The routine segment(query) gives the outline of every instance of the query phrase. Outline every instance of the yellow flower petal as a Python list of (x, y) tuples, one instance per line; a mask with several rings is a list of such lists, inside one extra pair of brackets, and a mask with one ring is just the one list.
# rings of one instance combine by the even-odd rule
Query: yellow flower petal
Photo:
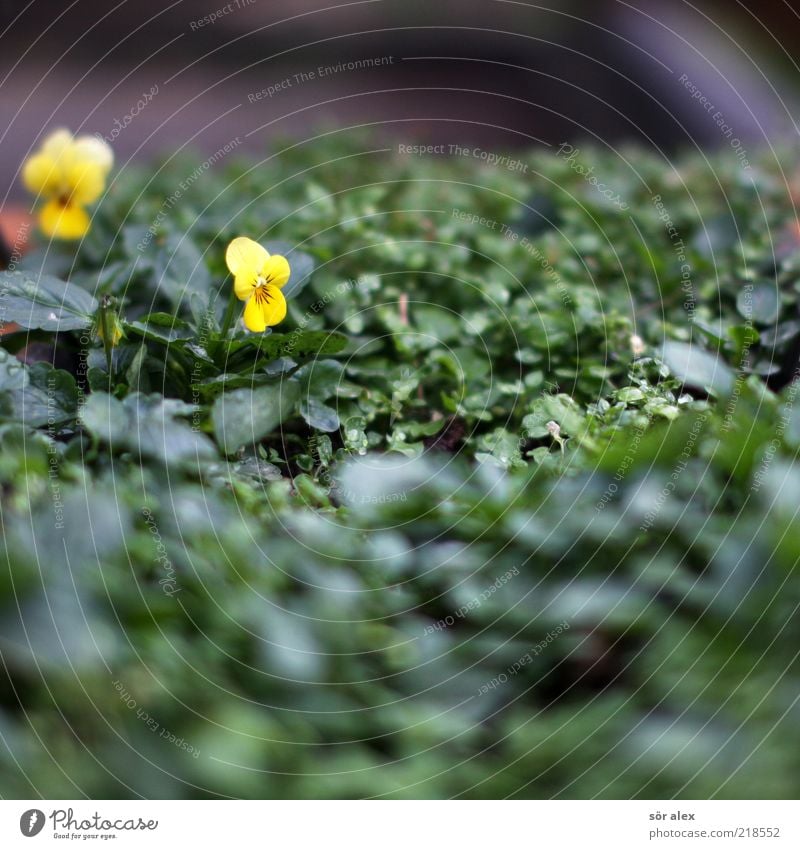
[(254, 296), (249, 298), (245, 306), (243, 317), (244, 323), (248, 330), (252, 332), (263, 332), (266, 328), (266, 321), (260, 304)]
[(42, 209), (40, 215), (40, 225), (44, 233), (50, 237), (70, 240), (82, 238), (88, 230), (90, 225), (90, 220), (88, 215), (82, 207), (72, 204), (63, 204), (56, 200), (50, 200)]
[(246, 300), (251, 297), (256, 287), (258, 280), (257, 275), (250, 273), (242, 273), (236, 275), (234, 279), (234, 289), (236, 296), (239, 300)]
[(287, 303), (283, 294), (277, 286), (268, 284), (256, 290), (252, 299), (260, 301), (261, 307), (265, 322), (267, 326), (273, 326), (278, 324), (285, 318), (287, 311)]
[(103, 139), (96, 136), (84, 135), (76, 138), (73, 143), (68, 149), (67, 154), (75, 163), (91, 164), (100, 169), (105, 177), (113, 166), (114, 158), (112, 149)]
[(113, 152), (104, 140), (91, 136), (81, 136), (68, 145), (62, 152), (61, 161), (65, 182), (64, 191), (73, 203), (87, 205), (95, 202), (103, 194), (107, 175), (113, 164)]
[(45, 139), (39, 152), (30, 157), (23, 167), (23, 181), (29, 190), (51, 200), (41, 212), (41, 226), (47, 235), (62, 238), (73, 239), (82, 237), (88, 229), (89, 219), (83, 207), (96, 201), (103, 193), (107, 174), (113, 164), (113, 152), (103, 139), (86, 135), (75, 139), (67, 129), (58, 129)]
[(59, 128), (48, 135), (42, 144), (41, 151), (44, 154), (54, 159), (58, 159), (73, 141), (73, 136), (71, 132), (64, 128)]
[(290, 267), (288, 262), (285, 257), (278, 255), (271, 255), (263, 267), (261, 273), (267, 283), (280, 288), (284, 286), (288, 280), (290, 275)]
[(260, 274), (270, 255), (260, 244), (246, 237), (237, 237), (231, 241), (226, 252), (226, 261), (229, 271), (235, 276), (252, 274), (255, 278)]
[(286, 300), (279, 288), (272, 285), (267, 285), (256, 288), (246, 305), (244, 313), (244, 322), (247, 328), (253, 332), (262, 332), (265, 328), (279, 324), (286, 317), (287, 307)]
[(67, 189), (67, 195), (72, 205), (88, 205), (94, 203), (102, 194), (105, 188), (105, 178), (106, 172), (96, 164), (89, 162), (76, 162), (67, 167), (64, 172)]
[(51, 196), (58, 193), (62, 182), (62, 171), (57, 160), (45, 153), (39, 153), (30, 157), (23, 166), (22, 177), (24, 184), (29, 191), (38, 195)]

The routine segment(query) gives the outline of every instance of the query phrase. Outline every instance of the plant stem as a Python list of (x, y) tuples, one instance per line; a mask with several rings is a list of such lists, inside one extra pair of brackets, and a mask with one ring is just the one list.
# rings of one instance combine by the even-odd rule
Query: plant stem
[(103, 343), (109, 379), (111, 381), (113, 369), (113, 332), (109, 320), (109, 303), (106, 295), (101, 301), (100, 308), (100, 320), (103, 338)]
[(408, 294), (405, 292), (401, 292), (399, 298), (398, 305), (399, 303), (399, 315), (401, 324), (407, 327), (409, 323), (408, 312)]
[(232, 286), (220, 333), (222, 338), (226, 338), (232, 324), (235, 307), (237, 300), (233, 286)]

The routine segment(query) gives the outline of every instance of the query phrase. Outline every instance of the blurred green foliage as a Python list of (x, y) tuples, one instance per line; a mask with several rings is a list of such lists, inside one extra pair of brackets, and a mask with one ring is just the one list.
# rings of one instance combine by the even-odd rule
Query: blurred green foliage
[[(81, 247), (37, 249), (3, 283), (7, 303), (29, 331), (5, 337), (0, 366), (0, 478), (4, 540), (0, 587), (0, 795), (6, 797), (643, 797), (797, 797), (800, 751), (791, 741), (800, 715), (798, 525), (800, 421), (791, 380), (797, 366), (800, 245), (780, 167), (765, 159), (745, 175), (734, 161), (688, 156), (673, 166), (651, 155), (584, 153), (630, 208), (620, 210), (552, 153), (531, 154), (525, 176), (464, 159), (406, 158), (335, 137), (287, 147), (264, 161), (223, 162), (174, 198), (195, 163), (184, 159), (118, 174)], [(238, 234), (258, 239), (292, 262), (289, 319), (264, 338), (219, 330), (229, 291), (223, 249)], [(126, 332), (109, 368), (91, 329), (97, 299), (114, 297)], [(23, 365), (11, 354), (47, 347), (49, 361)], [(70, 281), (63, 301), (53, 301), (54, 278)], [(50, 277), (33, 295), (24, 288), (44, 270)]]

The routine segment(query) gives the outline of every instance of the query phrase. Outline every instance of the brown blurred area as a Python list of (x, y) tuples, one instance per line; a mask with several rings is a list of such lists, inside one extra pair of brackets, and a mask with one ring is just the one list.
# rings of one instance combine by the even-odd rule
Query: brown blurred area
[(512, 0), (361, 0), (339, 4), (317, 0), (206, 0), (99, 2), (95, 0), (0, 0), (0, 89), (3, 203), (21, 196), (17, 174), (20, 163), (45, 132), (57, 126), (101, 134), (112, 141), (119, 160), (188, 146), (211, 153), (238, 136), (244, 149), (262, 150), (274, 136), (306, 138), (323, 128), (372, 124), (381, 135), (397, 140), (480, 144), (500, 150), (580, 139), (615, 145), (628, 141), (671, 151), (685, 145), (712, 147), (722, 144), (719, 128), (680, 80), (684, 74), (724, 116), (739, 138), (753, 144), (795, 133), (797, 46), (800, 42), (800, 18), (792, 3), (684, 2), (655, 0), (529, 3)]

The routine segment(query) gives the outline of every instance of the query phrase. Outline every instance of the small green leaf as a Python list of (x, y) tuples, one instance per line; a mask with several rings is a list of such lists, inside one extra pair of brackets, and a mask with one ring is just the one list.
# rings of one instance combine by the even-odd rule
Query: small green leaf
[(627, 403), (642, 401), (645, 397), (644, 391), (636, 387), (624, 387), (616, 393), (618, 400)]
[(549, 435), (548, 422), (555, 421), (560, 427), (562, 435), (574, 435), (582, 428), (584, 421), (584, 415), (578, 404), (569, 396), (563, 393), (556, 395), (545, 394), (534, 402), (534, 411), (523, 418), (522, 425), (527, 438), (543, 438)]

